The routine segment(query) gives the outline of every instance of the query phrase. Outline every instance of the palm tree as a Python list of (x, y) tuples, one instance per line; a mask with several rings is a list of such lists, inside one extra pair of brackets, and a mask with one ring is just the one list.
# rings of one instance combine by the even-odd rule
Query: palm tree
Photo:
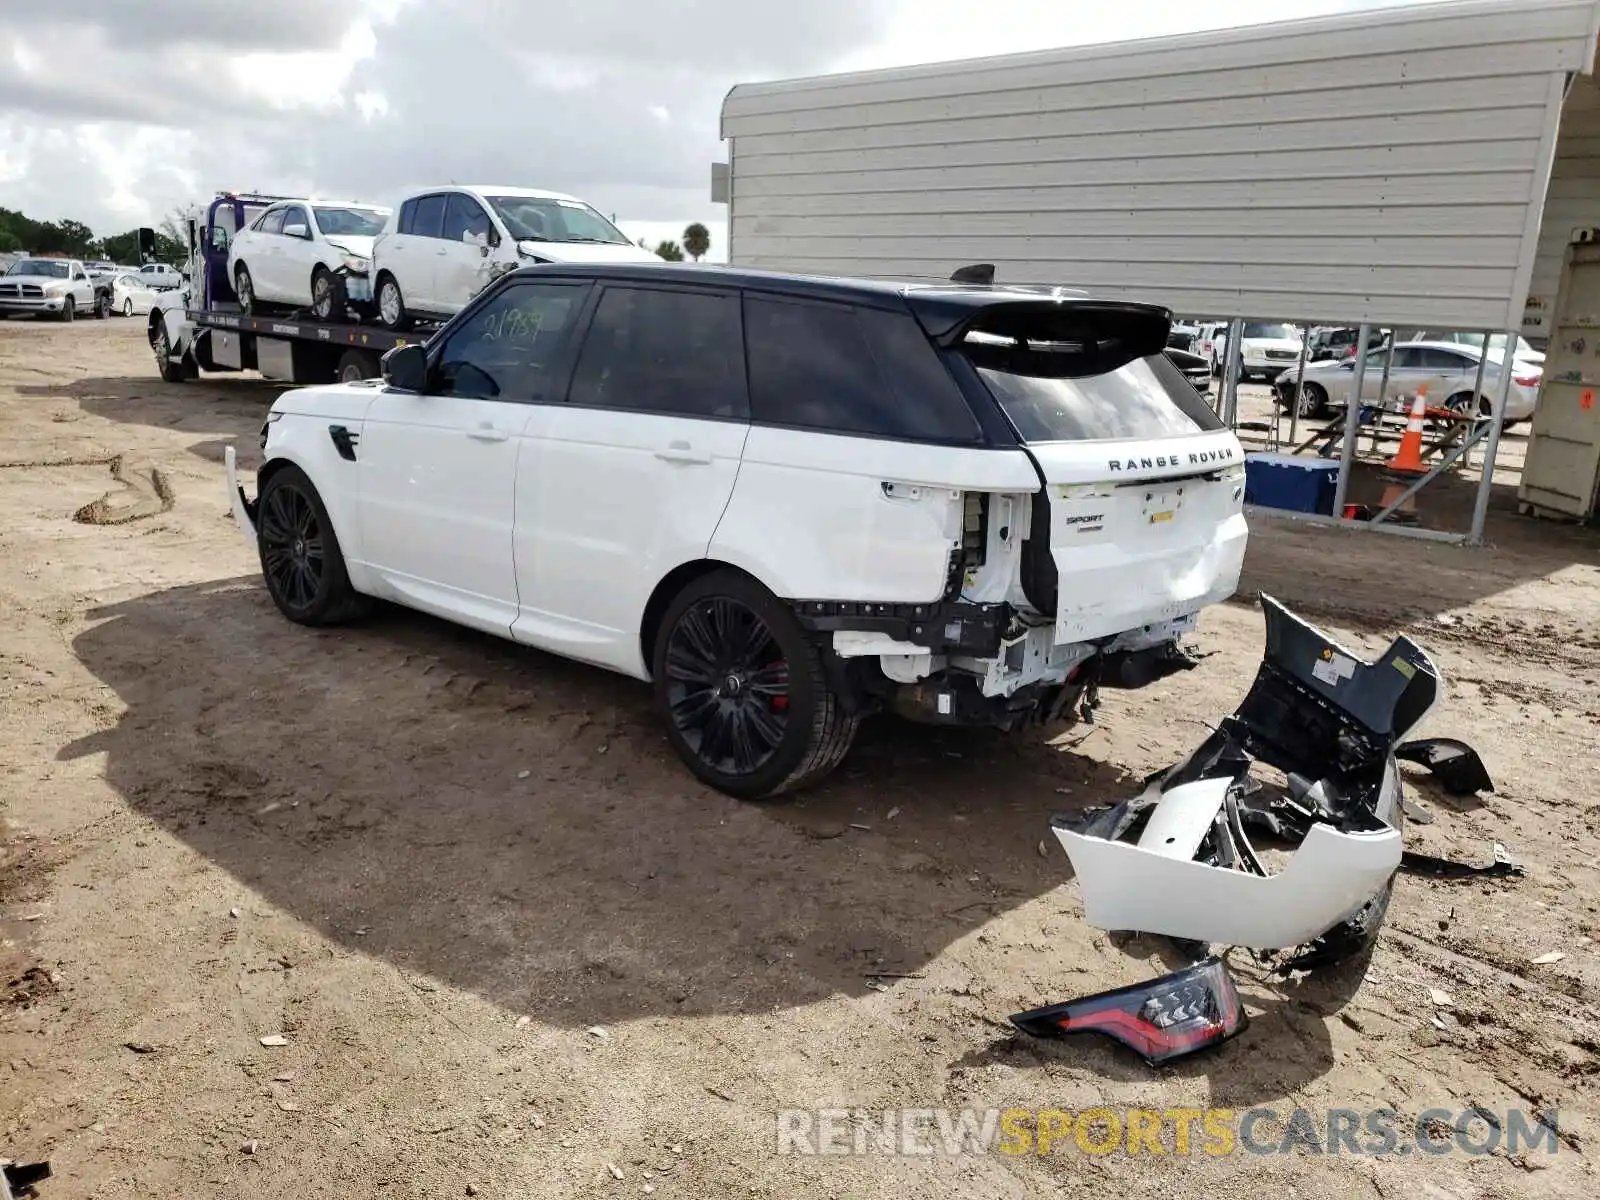
[(711, 244), (709, 231), (702, 223), (696, 222), (687, 226), (683, 234), (683, 248), (697, 263), (709, 251)]
[(670, 240), (663, 240), (655, 248), (656, 255), (665, 261), (674, 262), (683, 262), (683, 250), (677, 242)]

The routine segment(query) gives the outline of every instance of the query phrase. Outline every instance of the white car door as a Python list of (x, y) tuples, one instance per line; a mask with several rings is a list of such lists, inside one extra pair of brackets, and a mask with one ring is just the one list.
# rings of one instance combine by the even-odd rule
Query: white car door
[(518, 477), (515, 552), (521, 609), (512, 634), (524, 641), (636, 675), (647, 674), (639, 639), (644, 606), (659, 580), (680, 563), (704, 557), (732, 493), (749, 425), (739, 294), (733, 290), (616, 283), (602, 287), (576, 360), (566, 404), (553, 406), (524, 443)]
[(430, 358), (429, 384), (425, 395), (384, 388), (370, 407), (358, 447), (363, 555), (383, 588), (404, 603), (505, 637), (518, 614), (518, 584), (512, 543), (518, 458), (528, 424), (550, 397), (550, 380), (559, 374), (565, 342), (588, 288), (580, 284), (537, 284), (520, 281), (493, 296), (453, 328)]
[(285, 210), (281, 236), (268, 239), (273, 243), (272, 264), (272, 298), (282, 303), (304, 305), (310, 304), (310, 279), (315, 253), (315, 234), (308, 209), (302, 205), (292, 205)]
[(400, 286), (405, 301), (410, 310), (436, 314), (440, 313), (435, 285), (438, 258), (442, 253), (442, 231), (447, 199), (442, 192), (419, 197), (408, 203), (412, 208), (409, 221), (402, 224), (403, 234), (399, 238), (397, 265), (390, 268)]
[(432, 298), (440, 313), (453, 314), (461, 309), (481, 287), (485, 279), (491, 226), (488, 214), (474, 197), (460, 192), (451, 192), (447, 199), (440, 241), (435, 253), (434, 287)]

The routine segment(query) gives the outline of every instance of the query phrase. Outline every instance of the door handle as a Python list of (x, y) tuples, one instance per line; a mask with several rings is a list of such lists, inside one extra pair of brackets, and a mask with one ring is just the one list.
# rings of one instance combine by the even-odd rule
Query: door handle
[(697, 451), (686, 441), (675, 440), (655, 451), (655, 456), (663, 461), (686, 464), (706, 465), (712, 463), (712, 456), (709, 452)]
[(505, 430), (497, 428), (489, 422), (483, 422), (467, 431), (467, 436), (476, 440), (491, 442), (500, 442), (508, 439), (509, 433)]
[(448, 252), (448, 248), (441, 248), (436, 251), (436, 256), (445, 256)]

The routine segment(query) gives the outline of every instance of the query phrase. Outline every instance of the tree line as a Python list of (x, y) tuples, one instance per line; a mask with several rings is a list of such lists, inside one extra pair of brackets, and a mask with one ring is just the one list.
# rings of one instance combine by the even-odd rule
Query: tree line
[[(18, 211), (0, 207), (0, 253), (26, 252), (33, 255), (60, 255), (83, 259), (101, 259), (128, 265), (138, 264), (138, 234), (136, 229), (113, 235), (97, 236), (88, 225), (75, 220), (37, 221)], [(156, 255), (158, 260), (177, 264), (187, 255), (186, 247), (174, 236), (171, 227), (157, 232)]]
[[(26, 252), (35, 255), (61, 255), (84, 259), (101, 259), (130, 265), (138, 262), (137, 230), (101, 237), (96, 236), (88, 225), (75, 220), (37, 221), (18, 211), (0, 208), (0, 253)], [(687, 256), (698, 262), (711, 248), (710, 232), (704, 224), (695, 221), (685, 228), (680, 241), (669, 239), (659, 241), (652, 251), (665, 261), (680, 262)], [(157, 260), (177, 264), (186, 256), (186, 248), (177, 236), (177, 224), (168, 216), (156, 234)], [(651, 249), (642, 239), (640, 247)]]

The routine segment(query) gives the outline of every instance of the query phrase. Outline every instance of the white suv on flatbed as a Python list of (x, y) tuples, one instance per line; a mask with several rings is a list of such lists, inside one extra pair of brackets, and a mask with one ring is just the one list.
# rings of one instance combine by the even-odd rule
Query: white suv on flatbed
[(864, 714), (885, 709), (930, 722), (1012, 725), (1078, 714), (1102, 686), (1137, 687), (1191, 663), (1176, 646), (1202, 608), (1234, 593), (1246, 541), (1241, 446), (1163, 354), (1170, 318), (1165, 310), (1040, 289), (904, 285), (699, 267), (591, 265), (525, 267), (500, 278), (429, 342), (389, 351), (382, 380), (289, 391), (271, 408), (254, 501), (239, 487), (232, 448), (226, 457), (236, 520), (257, 544), (268, 590), (286, 617), (313, 626), (352, 618), (376, 597), (652, 682), (670, 741), (700, 779), (739, 797), (767, 797), (818, 779), (842, 759)]

